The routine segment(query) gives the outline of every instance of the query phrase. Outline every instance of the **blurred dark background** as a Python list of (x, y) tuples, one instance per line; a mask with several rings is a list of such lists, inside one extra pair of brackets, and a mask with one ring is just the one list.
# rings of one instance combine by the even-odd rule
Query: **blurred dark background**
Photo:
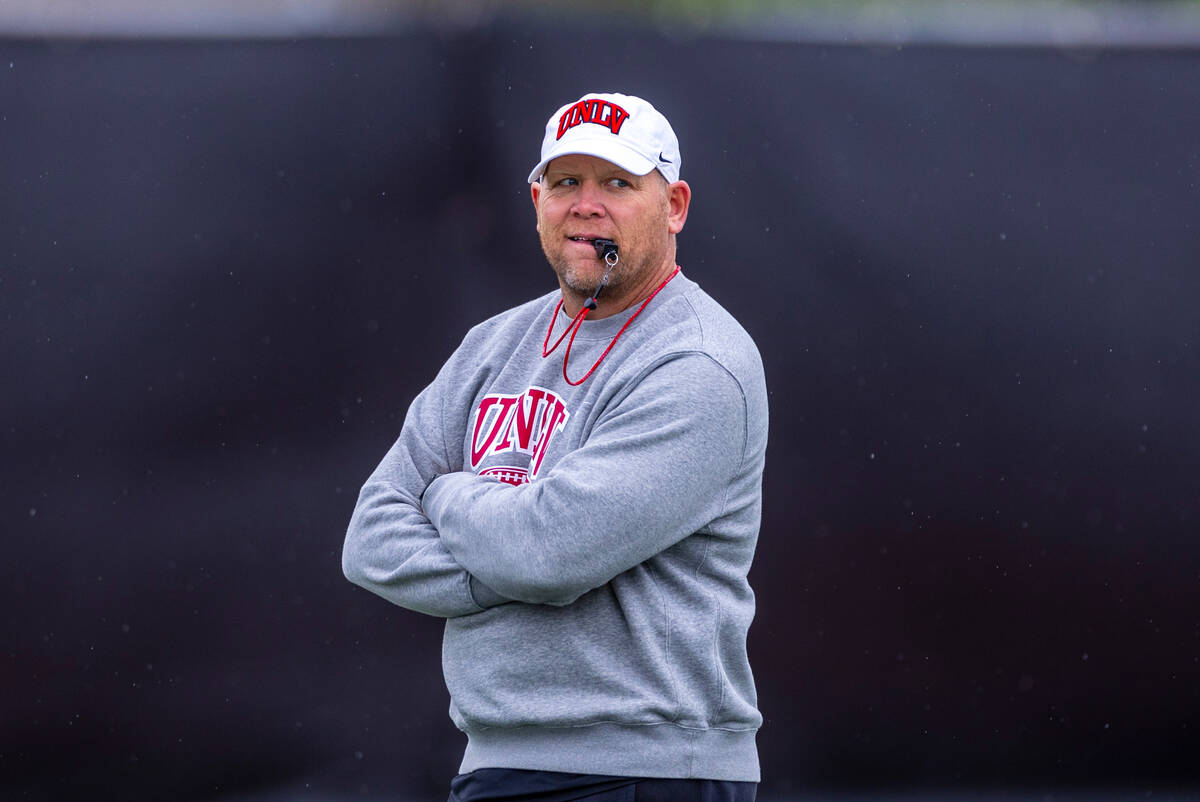
[(0, 38), (0, 518), (9, 555), (0, 565), (0, 799), (443, 799), (465, 742), (447, 718), (438, 621), (392, 607), (342, 579), (339, 549), (357, 490), (397, 434), (406, 407), (473, 323), (554, 286), (537, 243), (526, 183), (548, 114), (588, 90), (646, 96), (674, 123), (695, 198), (678, 257), (685, 269), (744, 323), (763, 353), (772, 403), (763, 528), (753, 579), (760, 608), (749, 642), (766, 723), (760, 735), (764, 800), (900, 794), (1193, 798), (1200, 785), (1200, 415), (1200, 230), (1200, 48), (791, 41), (578, 18), (500, 15), (484, 25), (410, 25), (371, 37), (154, 39)]

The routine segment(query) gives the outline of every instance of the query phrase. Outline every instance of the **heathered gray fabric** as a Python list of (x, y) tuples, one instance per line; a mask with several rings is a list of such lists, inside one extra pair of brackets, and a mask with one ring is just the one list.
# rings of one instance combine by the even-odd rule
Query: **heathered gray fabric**
[[(755, 733), (761, 722), (745, 638), (755, 609), (747, 578), (758, 535), (768, 402), (759, 353), (742, 327), (697, 285), (680, 274), (639, 315), (591, 377), (577, 388), (562, 380), (565, 341), (546, 359), (541, 346), (560, 295), (557, 291), (496, 316), (472, 329), (429, 387), (413, 401), (398, 440), (363, 487), (346, 538), (342, 564), (347, 578), (401, 606), (446, 618), (443, 663), (453, 722), (470, 736), (460, 771), (500, 767), (603, 774), (758, 781)], [(634, 311), (608, 318), (584, 323), (573, 344), (567, 374), (578, 380)], [(487, 469), (536, 470), (536, 477), (519, 487), (477, 474)], [(560, 312), (551, 343), (569, 322)], [(543, 444), (548, 423), (562, 423)], [(559, 419), (549, 398), (563, 402)]]

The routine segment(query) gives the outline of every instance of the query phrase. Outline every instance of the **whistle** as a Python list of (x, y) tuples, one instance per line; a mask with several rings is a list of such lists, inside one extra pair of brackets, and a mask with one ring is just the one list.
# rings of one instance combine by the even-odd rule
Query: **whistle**
[(618, 253), (618, 247), (616, 243), (611, 240), (605, 239), (595, 239), (592, 243), (596, 250), (598, 258), (603, 260), (610, 265), (615, 264)]

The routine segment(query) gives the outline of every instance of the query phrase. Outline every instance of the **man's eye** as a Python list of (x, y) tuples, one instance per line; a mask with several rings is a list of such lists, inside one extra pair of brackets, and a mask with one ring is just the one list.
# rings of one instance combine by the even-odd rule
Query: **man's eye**
[(557, 182), (557, 186), (576, 186), (578, 183), (578, 179), (571, 177), (564, 177)]
[(614, 178), (610, 180), (610, 185), (619, 188), (624, 188), (630, 186), (627, 180), (620, 178)]

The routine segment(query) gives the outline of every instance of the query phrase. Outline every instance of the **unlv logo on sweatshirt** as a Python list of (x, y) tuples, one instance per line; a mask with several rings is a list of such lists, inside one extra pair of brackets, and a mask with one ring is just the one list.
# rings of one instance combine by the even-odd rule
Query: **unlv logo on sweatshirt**
[(564, 426), (570, 415), (561, 399), (551, 391), (537, 387), (532, 387), (518, 395), (487, 395), (480, 402), (474, 416), (471, 450), (471, 466), (474, 470), (489, 456), (512, 451), (530, 455), (529, 468), (512, 466), (492, 467), (480, 471), (480, 475), (489, 475), (514, 485), (524, 484), (536, 478), (551, 440)]

